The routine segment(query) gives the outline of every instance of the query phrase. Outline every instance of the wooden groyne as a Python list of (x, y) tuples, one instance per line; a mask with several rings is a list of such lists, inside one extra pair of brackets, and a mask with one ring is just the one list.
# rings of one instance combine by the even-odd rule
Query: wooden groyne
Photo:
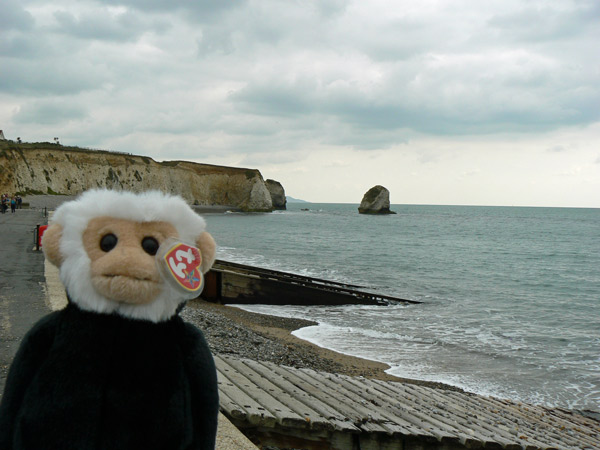
[(221, 410), (235, 425), (264, 446), (271, 445), (283, 448), (358, 450), (460, 449), (473, 448), (518, 450), (551, 450), (600, 449), (600, 422), (565, 410), (547, 408), (461, 392), (425, 387), (407, 383), (381, 381), (279, 366), (272, 363), (222, 356), (215, 357), (218, 373)]
[(420, 303), (414, 301), (365, 291), (363, 286), (342, 283), (311, 277), (255, 267), (221, 260), (217, 260), (210, 271), (206, 275), (206, 283), (202, 296), (205, 300), (225, 304), (260, 304), (283, 305), (341, 305), (354, 304), (387, 305), (391, 303)]

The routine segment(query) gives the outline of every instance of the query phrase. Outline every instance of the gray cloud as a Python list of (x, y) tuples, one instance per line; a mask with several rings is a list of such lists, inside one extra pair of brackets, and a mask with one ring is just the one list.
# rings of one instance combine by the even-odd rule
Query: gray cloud
[(31, 29), (34, 24), (34, 20), (31, 14), (24, 9), (22, 3), (18, 0), (3, 0), (0, 18), (0, 36), (4, 35), (11, 30), (17, 30), (26, 31)]
[(346, 11), (348, 7), (351, 2), (348, 0), (324, 0), (322, 1), (314, 2), (313, 5), (324, 18), (331, 19), (338, 17)]
[(276, 50), (284, 52), (300, 48), (305, 49), (311, 48), (320, 49), (327, 48), (332, 42), (332, 28), (345, 10), (347, 1), (330, 0), (319, 2), (288, 2), (270, 1), (254, 2), (229, 10), (217, 21), (202, 24), (202, 37), (199, 41), (199, 56), (204, 57), (214, 53), (227, 55), (234, 54), (243, 60), (255, 54), (258, 59), (263, 53)]
[(31, 37), (25, 34), (18, 34), (10, 36), (3, 36), (0, 33), (0, 57), (4, 57), (20, 59), (28, 59), (43, 56), (43, 51), (38, 42), (37, 39)]
[[(597, 68), (591, 56), (600, 35), (591, 18), (599, 18), (597, 2), (554, 1), (544, 10), (537, 10), (518, 1), (456, 1), (433, 4), (346, 1), (284, 2), (267, 0), (198, 2), (146, 0), (66, 1), (24, 0), (23, 4), (10, 0), (6, 13), (14, 18), (10, 30), (0, 28), (0, 94), (22, 110), (13, 120), (22, 125), (43, 119), (36, 112), (49, 112), (53, 124), (80, 122), (77, 135), (87, 142), (99, 139), (129, 145), (135, 135), (163, 136), (169, 151), (190, 142), (218, 152), (260, 151), (266, 148), (297, 149), (318, 144), (381, 150), (413, 139), (415, 135), (449, 136), (539, 132), (599, 121), (600, 93)], [(51, 114), (50, 107), (33, 106), (38, 99), (63, 99), (74, 107), (70, 115)]]
[(18, 60), (12, 61), (2, 69), (2, 76), (0, 76), (0, 91), (14, 95), (23, 95), (25, 100), (29, 96), (70, 95), (89, 90), (97, 89), (101, 83), (101, 75), (93, 70), (86, 64), (61, 58), (56, 60), (49, 59), (37, 62), (36, 61)]
[(60, 10), (53, 13), (57, 23), (56, 31), (83, 39), (92, 39), (112, 41), (133, 41), (139, 38), (143, 33), (151, 31), (163, 32), (168, 26), (164, 21), (148, 21), (142, 20), (137, 15), (130, 11), (114, 14), (110, 14), (105, 8), (91, 12), (83, 13), (78, 17), (66, 10)]
[(215, 0), (192, 1), (184, 0), (102, 0), (103, 3), (118, 6), (124, 6), (135, 9), (140, 12), (150, 12), (171, 13), (175, 11), (183, 12), (185, 19), (206, 23), (227, 12), (244, 6), (248, 0), (227, 0), (229, 1)]
[(31, 39), (28, 38), (27, 33), (35, 26), (35, 21), (32, 15), (24, 9), (21, 2), (13, 0), (7, 0), (3, 2), (0, 17), (0, 56), (19, 57), (26, 55), (31, 55), (36, 53), (35, 45), (31, 45)]
[[(260, 59), (270, 51), (250, 48), (248, 42), (255, 43), (261, 23), (251, 20), (239, 26), (229, 23), (228, 28), (244, 35), (247, 39), (237, 46), (230, 34), (220, 40), (228, 55), (241, 56), (243, 51), (254, 50), (258, 56), (240, 88), (228, 97), (234, 108), (249, 116), (295, 118), (290, 125), (302, 127), (307, 116), (314, 115), (324, 121), (355, 132), (339, 142), (355, 139), (368, 145), (368, 140), (373, 139), (374, 147), (381, 145), (381, 132), (385, 130), (390, 144), (406, 140), (406, 130), (444, 135), (545, 131), (568, 125), (587, 124), (600, 119), (600, 112), (595, 106), (600, 99), (597, 79), (579, 43), (568, 41), (557, 51), (556, 40), (577, 34), (575, 26), (584, 9), (567, 9), (562, 16), (552, 12), (536, 33), (530, 22), (536, 17), (528, 10), (519, 9), (511, 15), (493, 15), (494, 8), (479, 5), (465, 19), (464, 9), (450, 9), (432, 14), (377, 17), (377, 9), (370, 18), (336, 17), (337, 21), (332, 27), (318, 22), (308, 28), (308, 15), (297, 14), (296, 26), (287, 27), (271, 41), (281, 55), (294, 54), (294, 42), (302, 42), (303, 50), (314, 54), (314, 62), (307, 56), (305, 66), (293, 60), (289, 67), (276, 63), (278, 69), (268, 70), (271, 58)], [(539, 35), (534, 45), (512, 47), (504, 42), (504, 34), (515, 36), (514, 29)], [(323, 49), (303, 35), (306, 28), (318, 35)], [(486, 21), (502, 33), (496, 36), (485, 27)], [(539, 43), (554, 35), (554, 41), (546, 46)], [(335, 141), (336, 137), (322, 136), (327, 142)], [(273, 20), (278, 24), (290, 22)]]
[(310, 113), (318, 113), (323, 107), (322, 103), (323, 99), (319, 97), (316, 84), (311, 79), (293, 83), (287, 83), (274, 79), (257, 82), (244, 88), (230, 96), (231, 101), (238, 104), (240, 109), (246, 113), (271, 116), (295, 117)]
[(203, 30), (202, 36), (198, 41), (198, 56), (203, 57), (216, 54), (229, 55), (235, 53), (235, 48), (231, 31), (220, 27), (214, 27), (206, 26)]
[(284, 82), (274, 74), (269, 78), (251, 82), (229, 97), (245, 114), (302, 118), (310, 113), (328, 117), (355, 128), (357, 136), (369, 131), (377, 134), (382, 130), (394, 130), (411, 129), (419, 132), (439, 134), (474, 134), (516, 131), (527, 132), (546, 130), (569, 124), (586, 124), (600, 119), (600, 110), (594, 106), (600, 103), (600, 89), (583, 73), (566, 71), (559, 67), (546, 66), (543, 60), (537, 62), (526, 53), (520, 55), (494, 55), (473, 58), (457, 56), (456, 60), (401, 64), (374, 83), (362, 83), (350, 80), (336, 81), (328, 84), (316, 78), (304, 78)]
[(51, 125), (60, 124), (75, 120), (80, 120), (88, 116), (87, 110), (81, 106), (67, 102), (63, 100), (46, 100), (42, 101), (37, 101), (25, 104), (14, 116), (14, 121), (19, 124), (34, 124)]
[(598, 20), (600, 20), (600, 5), (595, 0), (573, 2), (571, 6), (566, 8), (558, 2), (555, 6), (551, 4), (543, 7), (537, 7), (525, 3), (523, 8), (515, 11), (495, 15), (489, 20), (489, 24), (503, 32), (503, 37), (512, 40), (537, 41), (554, 41), (587, 33), (589, 27), (597, 27)]

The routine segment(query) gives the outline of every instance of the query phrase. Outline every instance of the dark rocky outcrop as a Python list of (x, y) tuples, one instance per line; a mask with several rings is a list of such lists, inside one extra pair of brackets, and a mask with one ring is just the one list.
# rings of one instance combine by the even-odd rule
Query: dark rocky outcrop
[(367, 191), (364, 196), (358, 209), (359, 213), (364, 214), (394, 214), (396, 213), (390, 210), (389, 190), (378, 184)]
[(271, 179), (267, 179), (265, 183), (268, 190), (271, 196), (272, 203), (273, 209), (280, 210), (285, 210), (287, 202), (284, 189), (282, 185), (277, 181)]

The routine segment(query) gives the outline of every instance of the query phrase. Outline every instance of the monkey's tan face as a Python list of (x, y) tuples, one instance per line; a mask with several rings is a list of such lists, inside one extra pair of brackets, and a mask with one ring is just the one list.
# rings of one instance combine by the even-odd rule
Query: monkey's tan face
[(83, 241), (85, 249), (91, 261), (91, 277), (94, 288), (105, 297), (119, 302), (131, 304), (144, 304), (152, 302), (162, 290), (163, 286), (155, 261), (155, 255), (161, 243), (169, 237), (179, 237), (176, 228), (168, 222), (138, 222), (108, 217), (98, 217), (91, 220), (83, 234)]

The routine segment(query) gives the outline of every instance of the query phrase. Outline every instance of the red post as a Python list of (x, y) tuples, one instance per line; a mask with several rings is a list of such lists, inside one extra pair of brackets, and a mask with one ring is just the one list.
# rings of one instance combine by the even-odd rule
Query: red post
[(36, 247), (38, 251), (42, 245), (42, 238), (44, 233), (48, 226), (49, 225), (45, 225), (39, 226), (38, 224), (38, 233), (37, 231), (38, 239), (37, 245)]

